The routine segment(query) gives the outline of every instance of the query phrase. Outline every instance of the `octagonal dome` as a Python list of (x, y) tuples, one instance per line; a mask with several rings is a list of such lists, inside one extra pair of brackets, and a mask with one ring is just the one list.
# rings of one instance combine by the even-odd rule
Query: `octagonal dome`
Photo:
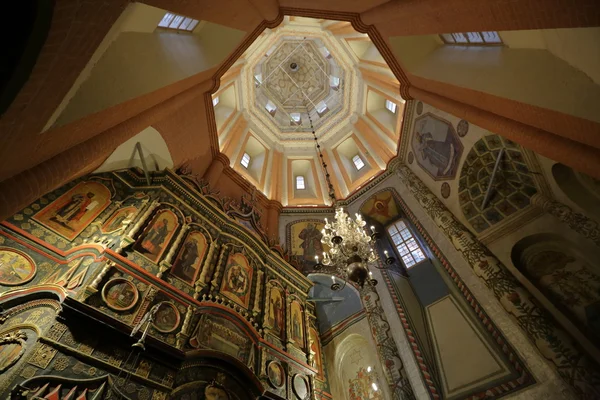
[(269, 116), (281, 132), (312, 132), (310, 121), (317, 127), (340, 110), (343, 102), (343, 84), (345, 71), (338, 64), (321, 39), (314, 37), (299, 37), (283, 36), (258, 62), (254, 68), (254, 95), (258, 109)]
[[(232, 167), (268, 197), (279, 201), (285, 206), (316, 206), (330, 204), (327, 183), (321, 162), (327, 163), (336, 197), (340, 199), (348, 196), (385, 169), (387, 163), (397, 152), (404, 102), (399, 95), (399, 83), (367, 35), (355, 31), (348, 22), (321, 20), (297, 17), (285, 17), (280, 27), (265, 30), (222, 77), (220, 87), (213, 98), (220, 150), (228, 156)], [(323, 159), (316, 153), (313, 129), (321, 147)]]

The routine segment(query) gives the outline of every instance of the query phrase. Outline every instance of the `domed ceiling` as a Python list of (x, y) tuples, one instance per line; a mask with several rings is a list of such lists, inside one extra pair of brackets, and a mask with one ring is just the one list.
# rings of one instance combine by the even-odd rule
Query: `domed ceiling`
[(383, 170), (397, 151), (404, 103), (399, 94), (399, 84), (367, 35), (354, 31), (349, 23), (296, 17), (286, 17), (278, 28), (264, 31), (222, 78), (219, 91), (212, 96), (221, 152), (227, 155), (234, 169), (271, 199), (279, 200), (284, 206), (317, 206), (330, 204), (325, 177), (315, 146), (312, 130), (318, 139), (331, 175), (337, 198), (347, 197)]

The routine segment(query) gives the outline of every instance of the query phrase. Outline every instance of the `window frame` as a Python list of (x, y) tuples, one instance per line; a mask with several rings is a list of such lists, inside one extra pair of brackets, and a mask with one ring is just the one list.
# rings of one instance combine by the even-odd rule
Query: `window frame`
[[(360, 154), (357, 154), (352, 157), (352, 161), (357, 171), (359, 171), (365, 167), (366, 165)], [(360, 168), (358, 165), (357, 159), (360, 163)]]
[[(386, 233), (395, 252), (404, 267), (408, 270), (424, 262), (429, 260), (427, 253), (414, 233), (408, 221), (404, 218), (400, 218), (386, 226)], [(399, 244), (395, 244), (393, 236), (397, 234), (392, 234), (391, 230), (392, 228), (396, 229), (398, 235), (401, 242)], [(409, 255), (412, 259), (414, 263), (409, 266), (406, 262), (404, 256)], [(408, 252), (402, 255), (398, 247), (404, 245)], [(423, 257), (421, 260), (417, 261), (417, 257), (413, 253), (417, 252), (419, 250)], [(413, 240), (416, 247), (412, 251), (409, 245), (410, 240)], [(406, 240), (402, 233), (405, 229), (410, 236)], [(401, 223), (405, 226), (400, 229), (397, 225)]]
[[(166, 12), (161, 19), (157, 25), (157, 28), (181, 32), (187, 32), (191, 33), (199, 24), (199, 20), (179, 14), (168, 12)], [(165, 24), (162, 24), (165, 20), (169, 21)], [(178, 21), (175, 26), (171, 26), (176, 22), (174, 21)], [(187, 23), (183, 28), (181, 26)]]
[[(295, 186), (296, 190), (305, 190), (306, 188), (306, 183), (305, 179), (303, 175), (297, 175), (296, 178), (296, 184)], [(300, 181), (302, 187), (298, 187), (300, 186)]]
[(398, 107), (398, 104), (397, 104), (392, 101), (388, 99), (385, 99), (385, 108), (389, 111), (395, 115)]
[(248, 169), (251, 161), (251, 156), (246, 152), (244, 152), (240, 161), (240, 163), (244, 168)]
[[(497, 31), (481, 31), (479, 32), (460, 32), (439, 34), (439, 36), (444, 43), (448, 45), (469, 46), (500, 46), (504, 45), (502, 39)], [(486, 34), (489, 34), (492, 33), (499, 39), (495, 40), (490, 40), (486, 38)], [(462, 36), (461, 40), (457, 40), (460, 34)]]

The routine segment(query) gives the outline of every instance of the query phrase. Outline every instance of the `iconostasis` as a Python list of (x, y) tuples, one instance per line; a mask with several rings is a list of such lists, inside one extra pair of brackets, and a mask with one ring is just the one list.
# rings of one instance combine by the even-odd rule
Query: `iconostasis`
[[(243, 399), (262, 394), (292, 399), (330, 398), (326, 375), (322, 367), (322, 353), (313, 304), (306, 301), (312, 283), (288, 263), (277, 248), (270, 248), (260, 222), (260, 214), (250, 196), (234, 201), (206, 194), (196, 178), (167, 170), (152, 175), (149, 183), (139, 169), (85, 176), (36, 200), (0, 225), (0, 348), (0, 366), (3, 375), (0, 398), (15, 390), (37, 391), (39, 397), (55, 393), (58, 398), (105, 393), (112, 390), (132, 399), (186, 398), (191, 392), (204, 392), (206, 397)], [(154, 320), (148, 325), (145, 351), (133, 354), (130, 346), (141, 336), (128, 337), (133, 327), (140, 324), (144, 331), (144, 316), (155, 306)]]

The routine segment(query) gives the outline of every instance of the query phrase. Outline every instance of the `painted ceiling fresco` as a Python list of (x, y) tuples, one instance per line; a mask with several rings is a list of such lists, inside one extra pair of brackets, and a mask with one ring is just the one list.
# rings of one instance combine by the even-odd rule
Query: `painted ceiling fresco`
[[(462, 211), (471, 225), (477, 232), (481, 232), (498, 223), (528, 206), (531, 198), (537, 191), (532, 175), (526, 163), (520, 146), (509, 140), (496, 135), (488, 135), (477, 141), (468, 154), (461, 171), (459, 183), (459, 201)], [(491, 189), (490, 198), (486, 207), (482, 210), (482, 203), (499, 153), (501, 148), (506, 148)]]
[(427, 113), (415, 119), (412, 135), (412, 147), (415, 158), (419, 166), (435, 180), (440, 180), (453, 179), (456, 175), (459, 163), (463, 150), (463, 146), (454, 128), (450, 122), (430, 113)]

